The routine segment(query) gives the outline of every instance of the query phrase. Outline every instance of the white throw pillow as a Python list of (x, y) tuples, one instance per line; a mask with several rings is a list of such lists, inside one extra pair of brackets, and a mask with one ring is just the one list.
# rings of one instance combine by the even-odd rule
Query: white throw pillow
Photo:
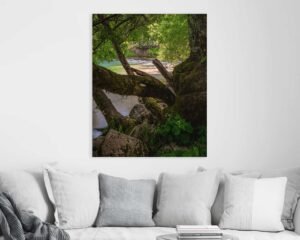
[(262, 175), (260, 173), (252, 171), (251, 172), (247, 172), (243, 171), (244, 172), (236, 172), (228, 173), (222, 172), (220, 178), (220, 184), (219, 186), (217, 195), (213, 205), (211, 209), (212, 219), (212, 224), (215, 225), (219, 225), (220, 221), (221, 218), (224, 211), (224, 197), (225, 179), (225, 175), (228, 174), (235, 176), (239, 176), (245, 178), (258, 178)]
[(17, 206), (23, 211), (25, 211), (35, 215), (43, 221), (53, 223), (53, 208), (47, 196), (46, 190), (44, 186), (42, 172), (38, 173), (39, 172), (15, 171), (7, 171), (3, 172), (0, 172), (0, 192), (5, 192), (9, 194), (13, 199)]
[(100, 202), (98, 175), (96, 171), (85, 173), (69, 172), (57, 169), (47, 166), (44, 171), (44, 180), (49, 197), (55, 207), (55, 223), (60, 227), (64, 229), (84, 228), (92, 226), (97, 218)]
[(228, 175), (226, 175), (225, 186), (224, 206), (224, 210), (219, 227), (226, 229), (249, 230), (266, 231), (275, 232), (284, 230), (281, 220), (285, 196), (285, 190), (287, 181), (286, 177), (262, 179), (245, 178)]

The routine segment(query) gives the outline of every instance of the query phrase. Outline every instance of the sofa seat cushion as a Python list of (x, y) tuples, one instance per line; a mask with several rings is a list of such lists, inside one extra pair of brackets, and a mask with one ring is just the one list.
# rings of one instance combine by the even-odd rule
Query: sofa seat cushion
[[(155, 240), (157, 236), (176, 232), (175, 228), (151, 227), (132, 227), (128, 228), (122, 227), (99, 227), (97, 228), (74, 229), (66, 231), (70, 234), (71, 240)], [(299, 240), (300, 236), (294, 232), (290, 231), (285, 231), (277, 233), (273, 233), (253, 231), (224, 230), (223, 233), (228, 235), (232, 235), (236, 237), (240, 240)]]
[(228, 234), (226, 235), (231, 235), (235, 236), (240, 240), (294, 240), (299, 239), (300, 236), (294, 232), (292, 231), (285, 231), (274, 233), (275, 232), (270, 232), (250, 231), (246, 231), (230, 230), (226, 230), (222, 232)]
[(94, 228), (77, 229), (67, 230), (70, 236), (70, 240), (155, 240), (157, 236), (166, 234), (175, 233), (175, 228), (151, 227), (98, 227)]

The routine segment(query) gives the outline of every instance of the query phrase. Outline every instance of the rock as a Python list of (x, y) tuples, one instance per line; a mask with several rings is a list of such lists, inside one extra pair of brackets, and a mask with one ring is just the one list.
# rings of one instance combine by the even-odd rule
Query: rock
[(144, 121), (145, 119), (149, 119), (151, 116), (151, 114), (149, 110), (142, 104), (136, 104), (132, 109), (129, 114), (130, 117), (136, 120), (136, 121), (140, 123)]
[(138, 139), (119, 132), (112, 129), (111, 129), (106, 135), (104, 140), (101, 146), (101, 151), (100, 155), (103, 156), (146, 156), (148, 152), (147, 148), (143, 143), (142, 141)]
[(146, 145), (151, 140), (150, 137), (151, 136), (155, 133), (154, 132), (155, 129), (153, 125), (148, 123), (149, 122), (145, 121), (144, 122), (138, 125), (133, 128), (130, 134), (130, 136), (137, 138), (144, 142)]

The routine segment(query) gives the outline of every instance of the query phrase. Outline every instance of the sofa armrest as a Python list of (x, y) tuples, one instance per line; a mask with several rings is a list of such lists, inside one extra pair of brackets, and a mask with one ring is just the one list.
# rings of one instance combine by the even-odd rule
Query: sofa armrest
[(300, 234), (300, 200), (299, 198), (297, 205), (294, 217), (295, 231), (296, 233)]

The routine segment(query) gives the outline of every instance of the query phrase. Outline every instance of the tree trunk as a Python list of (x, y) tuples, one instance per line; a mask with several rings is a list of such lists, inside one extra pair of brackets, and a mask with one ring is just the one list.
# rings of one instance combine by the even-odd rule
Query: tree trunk
[(116, 93), (122, 95), (133, 95), (141, 97), (152, 97), (160, 99), (169, 105), (173, 105), (175, 101), (175, 97), (171, 90), (157, 79), (153, 77), (147, 76), (123, 75), (117, 74), (101, 66), (93, 65), (93, 89), (103, 89), (113, 93)]
[(190, 58), (197, 59), (202, 59), (206, 57), (207, 43), (207, 18), (206, 14), (191, 14), (188, 16), (189, 34), (189, 43), (191, 51), (190, 52)]
[(195, 125), (206, 124), (207, 116), (207, 99), (206, 95), (207, 89), (207, 83), (206, 38), (206, 15), (202, 14), (188, 15), (189, 31), (189, 39), (190, 49), (191, 49), (189, 58), (175, 67), (173, 72), (174, 86), (176, 93), (176, 101), (175, 106), (181, 116)]

